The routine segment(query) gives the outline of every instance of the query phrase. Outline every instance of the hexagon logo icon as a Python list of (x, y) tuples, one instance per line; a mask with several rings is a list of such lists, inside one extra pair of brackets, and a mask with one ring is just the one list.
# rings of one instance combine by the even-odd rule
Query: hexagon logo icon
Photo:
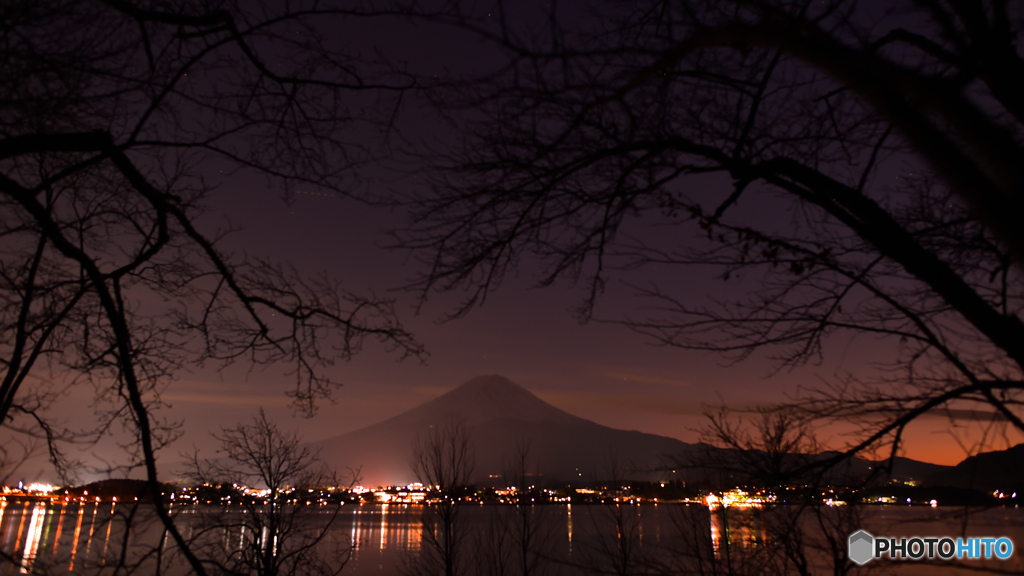
[(851, 561), (859, 565), (864, 565), (873, 558), (873, 536), (863, 530), (860, 530), (849, 537), (848, 548), (848, 555)]

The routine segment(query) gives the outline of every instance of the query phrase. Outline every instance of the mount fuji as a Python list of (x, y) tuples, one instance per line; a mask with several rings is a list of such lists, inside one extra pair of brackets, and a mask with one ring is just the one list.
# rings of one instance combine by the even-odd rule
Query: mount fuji
[(468, 426), (476, 464), (474, 477), (481, 482), (498, 484), (506, 462), (510, 461), (521, 443), (529, 445), (529, 469), (547, 481), (587, 481), (607, 477), (612, 462), (630, 478), (671, 477), (674, 458), (686, 453), (691, 445), (669, 437), (610, 428), (570, 414), (545, 402), (526, 389), (501, 376), (493, 375), (474, 378), (437, 398), (382, 422), (343, 435), (312, 443), (327, 464), (339, 470), (361, 467), (361, 483), (367, 486), (406, 484), (415, 480), (410, 464), (414, 442), (433, 426), (444, 425), (456, 418)]

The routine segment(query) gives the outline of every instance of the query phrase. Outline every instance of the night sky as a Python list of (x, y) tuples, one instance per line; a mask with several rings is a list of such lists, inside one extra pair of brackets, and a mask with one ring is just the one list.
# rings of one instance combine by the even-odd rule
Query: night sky
[[(698, 442), (704, 405), (748, 408), (788, 399), (802, 387), (818, 386), (846, 373), (859, 373), (891, 352), (884, 344), (864, 338), (837, 340), (826, 351), (825, 363), (771, 375), (776, 365), (762, 353), (737, 364), (718, 355), (659, 346), (611, 320), (643, 313), (644, 302), (630, 286), (653, 280), (696, 299), (722, 293), (722, 282), (696, 270), (616, 272), (595, 312), (597, 320), (581, 325), (571, 311), (583, 298), (583, 290), (567, 284), (538, 289), (529, 262), (482, 307), (458, 320), (441, 322), (457, 301), (458, 294), (432, 298), (416, 315), (417, 294), (399, 289), (416, 273), (415, 265), (404, 251), (388, 249), (386, 231), (404, 224), (402, 213), (321, 194), (299, 194), (287, 204), (278, 192), (254, 183), (249, 186), (229, 185), (212, 199), (204, 226), (238, 228), (222, 245), (230, 250), (289, 262), (305, 273), (325, 271), (343, 280), (346, 290), (393, 295), (404, 322), (426, 346), (430, 356), (423, 363), (413, 357), (402, 361), (371, 344), (351, 362), (337, 364), (329, 373), (345, 385), (310, 420), (296, 415), (285, 395), (289, 381), (282, 368), (250, 371), (244, 365), (217, 372), (212, 366), (198, 367), (168, 386), (162, 398), (171, 405), (157, 416), (184, 422), (182, 437), (163, 452), (163, 461), (171, 465), (194, 448), (209, 452), (215, 448), (208, 433), (250, 419), (261, 406), (284, 428), (298, 430), (306, 440), (324, 439), (379, 422), (437, 396), (477, 375), (503, 374), (559, 408), (607, 426), (670, 436), (689, 442)], [(942, 416), (920, 418), (905, 434), (907, 457), (953, 465), (965, 457)], [(93, 463), (118, 461), (118, 450), (104, 442), (78, 456)], [(823, 430), (822, 442), (837, 448), (845, 445), (844, 427), (832, 426)], [(968, 442), (978, 438), (962, 418), (956, 433)], [(741, 291), (755, 285), (741, 279), (725, 287)], [(70, 410), (86, 398), (71, 396), (62, 404)], [(635, 230), (647, 229), (644, 221), (636, 221)]]
[[(648, 302), (636, 296), (632, 285), (655, 282), (696, 300), (722, 294), (723, 288), (741, 292), (756, 286), (756, 279), (734, 281), (725, 285), (705, 269), (646, 269), (615, 272), (595, 312), (597, 320), (581, 325), (572, 312), (584, 296), (583, 288), (564, 284), (539, 289), (529, 262), (482, 307), (459, 319), (442, 322), (460, 295), (433, 296), (417, 316), (415, 293), (398, 289), (416, 273), (415, 265), (404, 251), (384, 248), (391, 241), (383, 232), (403, 225), (403, 214), (332, 197), (300, 193), (289, 206), (264, 188), (261, 202), (233, 202), (227, 194), (212, 209), (242, 228), (229, 242), (239, 249), (289, 261), (307, 272), (325, 270), (343, 279), (348, 290), (392, 293), (405, 323), (426, 346), (430, 355), (423, 364), (414, 358), (400, 361), (371, 346), (349, 363), (336, 366), (333, 373), (346, 385), (338, 391), (335, 404), (324, 404), (312, 420), (293, 419), (278, 377), (267, 371), (246, 376), (235, 369), (222, 377), (197, 372), (166, 394), (178, 416), (226, 423), (247, 418), (261, 405), (297, 428), (311, 441), (364, 427), (413, 407), (481, 374), (501, 374), (528, 388), (543, 399), (567, 411), (609, 426), (664, 435), (691, 442), (699, 440), (703, 404), (744, 408), (782, 401), (798, 393), (800, 387), (815, 387), (844, 374), (864, 374), (892, 353), (891, 346), (866, 337), (833, 339), (822, 363), (772, 375), (776, 364), (764, 352), (737, 364), (719, 355), (660, 346), (611, 320), (643, 314)], [(956, 464), (965, 456), (943, 416), (925, 417), (910, 427), (906, 436), (906, 456), (939, 463)], [(845, 443), (841, 426), (825, 429), (823, 441), (838, 448)], [(962, 419), (957, 433), (968, 442), (976, 438)], [(637, 219), (626, 229), (642, 235), (648, 223)], [(416, 184), (410, 181), (387, 183), (390, 187)]]
[[(440, 322), (457, 303), (459, 294), (435, 295), (416, 314), (417, 294), (401, 288), (417, 274), (415, 261), (404, 251), (385, 248), (391, 241), (386, 232), (404, 227), (406, 215), (397, 209), (370, 206), (320, 191), (297, 194), (285, 203), (281, 190), (269, 189), (262, 179), (224, 178), (209, 200), (209, 211), (200, 223), (208, 234), (231, 225), (240, 229), (221, 244), (226, 250), (293, 264), (302, 273), (325, 271), (354, 293), (391, 294), (404, 323), (426, 347), (429, 356), (424, 363), (412, 358), (401, 361), (371, 344), (351, 362), (335, 365), (330, 374), (345, 385), (310, 419), (299, 418), (288, 405), (286, 376), (272, 368), (250, 372), (242, 365), (219, 372), (211, 366), (197, 367), (168, 386), (162, 398), (171, 405), (159, 415), (184, 422), (184, 435), (161, 456), (170, 463), (193, 446), (210, 451), (209, 431), (250, 419), (261, 406), (285, 428), (296, 429), (310, 441), (350, 432), (400, 413), (479, 375), (501, 374), (561, 409), (604, 425), (697, 441), (703, 406), (725, 404), (736, 409), (786, 400), (802, 387), (816, 387), (845, 373), (861, 374), (893, 352), (884, 344), (866, 337), (830, 340), (823, 363), (770, 375), (775, 365), (762, 353), (738, 364), (716, 355), (658, 346), (612, 321), (643, 314), (644, 303), (630, 286), (653, 282), (678, 296), (700, 300), (720, 293), (723, 284), (704, 269), (614, 271), (590, 323), (581, 324), (571, 311), (585, 295), (582, 288), (565, 283), (537, 289), (534, 263), (526, 261), (482, 307), (455, 321)], [(462, 48), (454, 36), (405, 27), (362, 29), (364, 37), (389, 37), (389, 47), (419, 69), (464, 69), (487, 64), (486, 52)], [(905, 433), (906, 456), (937, 463), (956, 464), (965, 454), (942, 416), (920, 418)], [(358, 193), (377, 198), (421, 184), (415, 177), (401, 177), (380, 166)], [(652, 222), (632, 221), (625, 232), (659, 235), (680, 241), (675, 230), (651, 228)], [(433, 121), (413, 110), (406, 117), (414, 136), (431, 131)], [(825, 429), (822, 441), (838, 449), (845, 444), (842, 426)], [(62, 402), (68, 418), (80, 417), (72, 410), (89, 391), (80, 390)], [(957, 433), (970, 449), (976, 424), (961, 419)], [(726, 289), (739, 293), (756, 286), (757, 278), (734, 280)], [(788, 216), (775, 205), (749, 206), (783, 222)], [(103, 445), (88, 449), (87, 454), (115, 458)], [(989, 444), (996, 448), (1021, 440), (1015, 437)], [(349, 42), (365, 40), (357, 32)]]

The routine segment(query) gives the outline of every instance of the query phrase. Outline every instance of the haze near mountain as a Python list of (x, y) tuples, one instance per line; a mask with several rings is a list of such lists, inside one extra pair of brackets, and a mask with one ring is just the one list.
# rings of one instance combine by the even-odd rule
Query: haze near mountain
[(322, 460), (340, 471), (361, 466), (361, 483), (366, 486), (402, 485), (415, 481), (410, 465), (414, 441), (433, 426), (443, 426), (453, 418), (464, 420), (470, 429), (476, 464), (474, 478), (500, 486), (505, 461), (512, 461), (518, 442), (528, 442), (530, 449), (530, 470), (548, 481), (590, 480), (609, 477), (609, 465), (614, 461), (623, 470), (666, 470), (655, 475), (671, 479), (672, 456), (684, 454), (690, 445), (675, 439), (640, 432), (613, 429), (567, 413), (543, 401), (527, 390), (503, 377), (494, 375), (475, 378), (437, 398), (380, 423), (353, 432), (311, 444), (321, 449)]

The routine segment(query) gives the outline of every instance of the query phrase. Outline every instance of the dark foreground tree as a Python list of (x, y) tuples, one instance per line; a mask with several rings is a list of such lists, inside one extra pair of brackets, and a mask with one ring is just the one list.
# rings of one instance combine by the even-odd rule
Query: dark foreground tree
[[(303, 445), (298, 434), (282, 432), (261, 410), (251, 424), (239, 424), (214, 435), (219, 443), (218, 456), (213, 459), (194, 458), (194, 477), (202, 484), (223, 486), (229, 494), (228, 500), (216, 503), (217, 507), (196, 519), (190, 546), (208, 564), (216, 567), (216, 573), (267, 576), (339, 574), (351, 555), (351, 542), (339, 542), (331, 530), (343, 504), (340, 500), (327, 501), (326, 494), (338, 487), (338, 478), (319, 458), (318, 451)], [(258, 492), (241, 493), (243, 486)]]
[(475, 530), (473, 545), (476, 551), (473, 561), (476, 573), (485, 576), (542, 576), (552, 571), (552, 563), (557, 539), (555, 528), (561, 510), (547, 502), (547, 494), (537, 485), (541, 478), (531, 455), (530, 441), (521, 440), (516, 443), (515, 451), (503, 462), (501, 478), (506, 489), (511, 491), (504, 500), (504, 505), (492, 506), (486, 522), (482, 529)]
[[(401, 93), (413, 84), (409, 76), (380, 62), (364, 61), (340, 51), (323, 35), (329, 24), (339, 30), (383, 12), (315, 3), (59, 1), (7, 1), (0, 9), (0, 86), (0, 384), (0, 421), (7, 439), (14, 431), (45, 439), (58, 471), (68, 472), (59, 448), (61, 439), (93, 440), (123, 423), (130, 437), (127, 467), (141, 467), (150, 485), (150, 497), (173, 543), (181, 547), (193, 571), (204, 573), (162, 506), (155, 453), (175, 435), (175, 428), (153, 414), (168, 383), (183, 364), (243, 362), (290, 365), (296, 406), (309, 414), (335, 387), (322, 371), (337, 360), (348, 360), (368, 339), (404, 355), (421, 354), (420, 346), (398, 323), (389, 300), (349, 293), (332, 278), (301, 278), (289, 267), (224, 252), (221, 231), (206, 230), (196, 222), (210, 193), (226, 183), (223, 176), (261, 175), (287, 196), (300, 187), (344, 194), (353, 168), (374, 155), (368, 135), (389, 122)], [(98, 426), (89, 431), (63, 431), (46, 411), (64, 392), (82, 388), (93, 396)]]
[[(713, 506), (709, 511), (714, 541), (709, 548), (706, 535), (694, 533), (694, 515), (682, 512), (672, 514), (673, 526), (683, 538), (669, 546), (669, 557), (678, 565), (694, 570), (707, 563), (728, 574), (814, 574), (822, 571), (838, 576), (850, 573), (855, 567), (848, 557), (848, 536), (864, 526), (866, 511), (856, 500), (857, 489), (882, 476), (881, 466), (866, 478), (863, 473), (837, 466), (821, 469), (812, 465), (824, 451), (816, 434), (797, 410), (784, 407), (779, 409), (762, 409), (753, 414), (738, 415), (726, 409), (707, 412), (708, 422), (702, 432), (702, 446), (710, 448), (698, 451), (684, 465), (696, 465), (707, 473), (703, 483), (724, 502), (724, 494), (739, 485), (749, 492), (775, 496), (774, 504), (753, 508), (731, 508), (725, 505)], [(855, 568), (865, 573), (885, 569), (877, 564)]]
[(529, 254), (544, 262), (541, 285), (567, 278), (586, 284), (585, 319), (615, 268), (658, 269), (653, 277), (686, 277), (672, 270), (713, 267), (728, 286), (717, 300), (696, 301), (669, 285), (637, 288), (652, 299), (655, 313), (626, 322), (634, 329), (672, 346), (721, 352), (737, 360), (766, 347), (784, 368), (819, 360), (829, 338), (862, 335), (892, 344), (890, 365), (810, 391), (803, 399), (809, 415), (862, 423), (862, 434), (848, 445), (850, 454), (883, 442), (897, 450), (905, 427), (923, 414), (941, 412), (1023, 430), (1024, 324), (1021, 320), (1024, 199), (1024, 116), (1020, 92), (1022, 9), (1018, 2), (935, 0), (877, 3), (860, 0), (752, 1), (653, 0), (637, 4), (604, 0), (585, 12), (553, 7), (544, 32), (518, 30), (522, 14), (488, 25), (466, 24), (504, 50), (510, 59), (499, 74), (445, 96), (482, 112), (454, 118), (472, 136), (447, 159), (431, 194), (412, 199), (418, 208), (411, 228), (398, 237), (425, 262), (421, 291), (465, 289), (469, 295), (458, 314), (478, 304)]
[(515, 451), (503, 467), (503, 477), (508, 485), (517, 488), (511, 497), (515, 506), (499, 508), (510, 534), (511, 548), (513, 559), (509, 561), (507, 575), (541, 576), (549, 570), (548, 562), (553, 555), (555, 536), (552, 530), (552, 516), (556, 513), (547, 504), (537, 483), (542, 478), (531, 455), (530, 441), (521, 440), (516, 443)]
[(655, 546), (643, 542), (644, 507), (629, 497), (629, 482), (625, 475), (626, 469), (616, 458), (611, 458), (602, 474), (605, 479), (604, 492), (610, 496), (601, 505), (584, 507), (584, 513), (589, 519), (592, 533), (580, 546), (580, 567), (587, 573), (615, 576), (637, 576), (650, 573)]
[(470, 531), (463, 516), (465, 506), (464, 497), (471, 494), (469, 488), (475, 466), (469, 428), (465, 421), (454, 419), (432, 425), (417, 437), (414, 445), (411, 466), (416, 477), (428, 491), (428, 499), (422, 510), (422, 539), (425, 544), (419, 558), (410, 558), (404, 570), (411, 576), (422, 576), (442, 574), (446, 576), (460, 576), (469, 570), (467, 547)]

